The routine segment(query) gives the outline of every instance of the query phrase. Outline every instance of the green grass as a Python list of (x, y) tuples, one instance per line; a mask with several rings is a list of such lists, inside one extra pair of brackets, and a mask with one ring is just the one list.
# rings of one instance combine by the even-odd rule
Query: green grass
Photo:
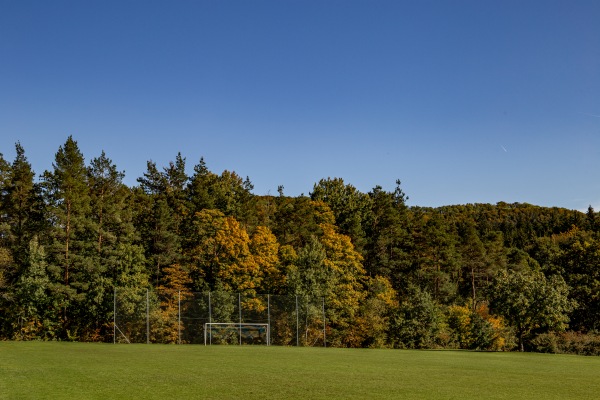
[(567, 399), (597, 399), (600, 392), (600, 358), (556, 355), (505, 353), (477, 353), (461, 351), (419, 351), (266, 347), (259, 346), (127, 345), (45, 342), (0, 342), (0, 399), (225, 399), (230, 398), (259, 399)]

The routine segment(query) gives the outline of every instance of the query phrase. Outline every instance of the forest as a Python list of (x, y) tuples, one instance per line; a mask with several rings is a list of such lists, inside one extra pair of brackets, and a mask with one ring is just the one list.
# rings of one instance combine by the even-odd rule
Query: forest
[[(513, 350), (600, 355), (600, 220), (590, 205), (587, 212), (514, 203), (450, 205), (437, 208), (409, 206), (399, 180), (391, 193), (377, 186), (365, 194), (340, 178), (325, 178), (316, 183), (308, 196), (289, 197), (280, 185), (277, 195), (254, 195), (251, 180), (231, 171), (212, 172), (201, 158), (188, 176), (185, 157), (178, 153), (166, 167), (148, 160), (146, 171), (133, 188), (123, 184), (124, 175), (104, 152), (87, 162), (72, 136), (57, 150), (52, 167), (36, 176), (20, 143), (15, 144), (15, 160), (6, 160), (0, 153), (0, 340), (55, 340), (112, 341), (113, 288), (148, 289), (153, 292), (201, 292), (315, 296), (325, 298), (328, 343), (338, 347), (435, 348), (507, 351)], [(160, 304), (164, 313), (172, 312), (168, 304)]]

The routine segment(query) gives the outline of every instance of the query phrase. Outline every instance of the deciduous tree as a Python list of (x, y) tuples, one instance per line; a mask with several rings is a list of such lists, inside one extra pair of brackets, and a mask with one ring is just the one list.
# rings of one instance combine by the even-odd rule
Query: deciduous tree
[(546, 278), (541, 271), (503, 271), (497, 277), (492, 287), (490, 307), (491, 311), (502, 316), (515, 328), (519, 344), (519, 349), (524, 352), (526, 343), (530, 338), (530, 334), (535, 331), (542, 333), (550, 331), (561, 331), (565, 329), (569, 320), (568, 313), (572, 311), (575, 303), (568, 299), (568, 287), (562, 277), (556, 275)]

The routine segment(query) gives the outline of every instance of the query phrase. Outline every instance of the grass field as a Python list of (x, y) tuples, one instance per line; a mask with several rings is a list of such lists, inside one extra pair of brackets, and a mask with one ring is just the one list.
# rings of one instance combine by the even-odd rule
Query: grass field
[(256, 399), (566, 399), (597, 399), (600, 395), (600, 358), (537, 354), (501, 353), (478, 353), (459, 351), (420, 351), (267, 347), (258, 346), (124, 345), (48, 342), (0, 342), (0, 399), (222, 399), (233, 398)]

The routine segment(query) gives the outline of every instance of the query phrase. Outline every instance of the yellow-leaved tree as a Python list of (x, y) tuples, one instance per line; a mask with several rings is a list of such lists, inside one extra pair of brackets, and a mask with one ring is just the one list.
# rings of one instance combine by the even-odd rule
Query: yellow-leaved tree
[(285, 283), (285, 278), (281, 272), (279, 256), (279, 244), (276, 237), (269, 228), (262, 226), (258, 226), (252, 236), (250, 244), (250, 250), (255, 262), (258, 265), (261, 282), (260, 291), (266, 294), (278, 294), (283, 290)]
[(453, 340), (459, 348), (467, 349), (490, 350), (496, 351), (505, 349), (510, 333), (501, 317), (491, 315), (486, 304), (479, 305), (474, 311), (469, 304), (462, 306), (454, 304), (448, 307), (447, 318), (448, 327), (450, 328)]
[(325, 295), (326, 311), (330, 332), (328, 340), (339, 346), (357, 346), (362, 342), (362, 338), (355, 329), (351, 329), (358, 321), (359, 308), (366, 296), (366, 291), (364, 285), (366, 281), (366, 273), (362, 263), (362, 256), (355, 249), (349, 236), (338, 233), (334, 225), (330, 224), (320, 224), (323, 234), (320, 240), (324, 249), (325, 257), (323, 261), (323, 266), (327, 271), (326, 275), (330, 277)]
[(379, 348), (386, 347), (388, 342), (388, 331), (390, 316), (399, 307), (398, 295), (387, 277), (377, 276), (369, 278), (367, 282), (368, 292), (368, 296), (361, 305), (360, 316), (353, 328), (358, 332), (354, 335), (362, 338), (361, 347), (366, 347)]
[(163, 268), (163, 275), (161, 280), (161, 284), (157, 287), (160, 297), (160, 307), (155, 310), (152, 316), (153, 321), (153, 334), (158, 341), (169, 343), (176, 343), (179, 337), (180, 331), (186, 329), (179, 324), (178, 318), (180, 302), (187, 300), (192, 298), (192, 293), (189, 288), (191, 281), (189, 274), (180, 264), (174, 264), (167, 267)]
[[(210, 290), (221, 290), (233, 293), (242, 293), (254, 295), (261, 282), (260, 269), (250, 251), (250, 239), (246, 231), (235, 218), (226, 216), (218, 210), (203, 210), (196, 213), (194, 220), (196, 231), (196, 242), (193, 248), (193, 255), (199, 273), (194, 275), (204, 278)], [(196, 281), (196, 286), (200, 285)]]

